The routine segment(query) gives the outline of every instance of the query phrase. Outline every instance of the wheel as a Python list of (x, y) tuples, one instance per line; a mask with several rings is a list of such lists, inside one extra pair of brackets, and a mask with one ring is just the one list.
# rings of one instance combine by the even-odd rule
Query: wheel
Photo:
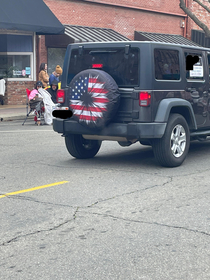
[(72, 156), (76, 158), (81, 159), (91, 158), (95, 156), (99, 150), (101, 145), (101, 141), (97, 140), (88, 140), (83, 138), (82, 135), (73, 134), (65, 137), (65, 141), (66, 147), (68, 151)]
[(105, 127), (112, 119), (115, 115), (118, 109), (120, 100), (120, 96), (117, 84), (111, 76), (107, 73), (101, 70), (93, 69), (89, 69), (80, 72), (73, 78), (69, 86), (69, 92), (70, 102), (69, 106), (73, 114), (73, 118), (78, 122), (87, 128), (94, 129), (101, 129)]
[(155, 157), (159, 163), (163, 166), (168, 167), (176, 167), (182, 164), (186, 157), (189, 149), (190, 143), (190, 134), (188, 125), (185, 119), (182, 115), (178, 114), (171, 114), (169, 118), (165, 133), (162, 138), (153, 140), (152, 146)]

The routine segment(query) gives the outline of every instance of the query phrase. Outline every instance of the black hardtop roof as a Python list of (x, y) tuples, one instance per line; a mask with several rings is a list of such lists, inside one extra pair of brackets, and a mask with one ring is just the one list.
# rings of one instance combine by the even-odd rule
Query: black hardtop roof
[(132, 46), (139, 45), (147, 44), (150, 45), (156, 45), (173, 47), (177, 47), (186, 48), (194, 50), (196, 49), (202, 51), (209, 51), (210, 53), (210, 48), (208, 48), (200, 46), (185, 45), (181, 44), (170, 43), (151, 41), (112, 41), (108, 42), (86, 42), (70, 44), (72, 46), (78, 47), (79, 46), (89, 46), (87, 45), (101, 47), (106, 46), (106, 47), (110, 45), (134, 45)]

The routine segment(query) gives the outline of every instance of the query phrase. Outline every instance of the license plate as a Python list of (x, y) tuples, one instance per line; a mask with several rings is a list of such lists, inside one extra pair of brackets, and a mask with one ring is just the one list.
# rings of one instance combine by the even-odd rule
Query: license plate
[(69, 110), (69, 107), (53, 107), (53, 110)]

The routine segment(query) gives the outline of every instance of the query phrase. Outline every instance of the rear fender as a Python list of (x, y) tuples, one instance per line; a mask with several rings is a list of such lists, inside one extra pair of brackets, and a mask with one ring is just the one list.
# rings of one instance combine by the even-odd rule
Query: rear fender
[(189, 101), (183, 99), (177, 98), (167, 98), (169, 99), (164, 99), (160, 102), (155, 119), (155, 122), (167, 122), (170, 114), (173, 113), (178, 113), (182, 115), (186, 120), (188, 124), (190, 129), (197, 129), (197, 126), (193, 110), (192, 106)]

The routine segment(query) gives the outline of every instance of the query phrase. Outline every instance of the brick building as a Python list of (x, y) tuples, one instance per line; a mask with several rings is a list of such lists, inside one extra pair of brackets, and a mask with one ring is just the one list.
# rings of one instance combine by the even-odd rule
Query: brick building
[[(48, 63), (48, 73), (51, 74), (57, 64), (62, 65), (66, 47), (68, 43), (96, 40), (89, 36), (89, 32), (109, 32), (114, 31), (116, 36), (123, 36), (129, 40), (134, 40), (135, 31), (140, 31), (181, 35), (190, 39), (190, 33), (189, 29), (192, 24), (188, 19), (186, 15), (179, 6), (179, 0), (151, 0), (147, 1), (143, 0), (43, 0), (44, 2), (61, 23), (66, 27), (66, 35), (36, 35), (34, 44), (36, 56), (35, 63), (36, 64), (35, 71), (34, 80), (27, 83), (18, 81), (14, 81), (7, 86), (6, 99), (6, 104), (25, 104), (26, 100), (25, 95), (25, 87), (32, 88), (38, 75), (39, 65), (43, 62)], [(192, 7), (192, 0), (185, 0), (191, 3)], [(83, 35), (79, 32), (83, 28)]]
[[(200, 20), (210, 28), (210, 13), (209, 13), (197, 3), (191, 0), (188, 0), (188, 6), (189, 8), (196, 16)], [(191, 36), (191, 30), (201, 30), (201, 28), (189, 18), (189, 28), (188, 33), (189, 31), (189, 36)], [(209, 4), (208, 0), (202, 0), (201, 2), (209, 8), (210, 8), (210, 2)]]
[[(188, 34), (189, 38), (195, 42), (203, 46), (210, 48), (210, 38), (206, 38), (205, 34), (201, 28), (193, 21), (189, 18), (188, 21)], [(197, 3), (192, 0), (188, 0), (188, 6), (191, 11), (196, 15), (196, 17), (204, 23), (210, 30), (210, 13), (209, 13)], [(201, 4), (202, 3), (210, 9), (210, 3), (207, 1), (209, 0), (201, 0)]]
[(142, 0), (137, 1), (131, 0), (86, 0), (82, 1), (74, 0), (67, 1), (59, 0), (43, 0), (60, 21), (64, 24), (90, 26), (96, 27), (111, 28), (118, 32), (131, 39), (134, 39), (134, 31), (138, 30), (150, 32), (165, 33), (184, 35), (184, 31), (180, 26), (180, 21), (185, 19), (185, 14), (179, 7), (179, 0), (173, 0), (175, 1), (167, 0), (164, 1), (160, 0), (152, 0), (148, 1)]

